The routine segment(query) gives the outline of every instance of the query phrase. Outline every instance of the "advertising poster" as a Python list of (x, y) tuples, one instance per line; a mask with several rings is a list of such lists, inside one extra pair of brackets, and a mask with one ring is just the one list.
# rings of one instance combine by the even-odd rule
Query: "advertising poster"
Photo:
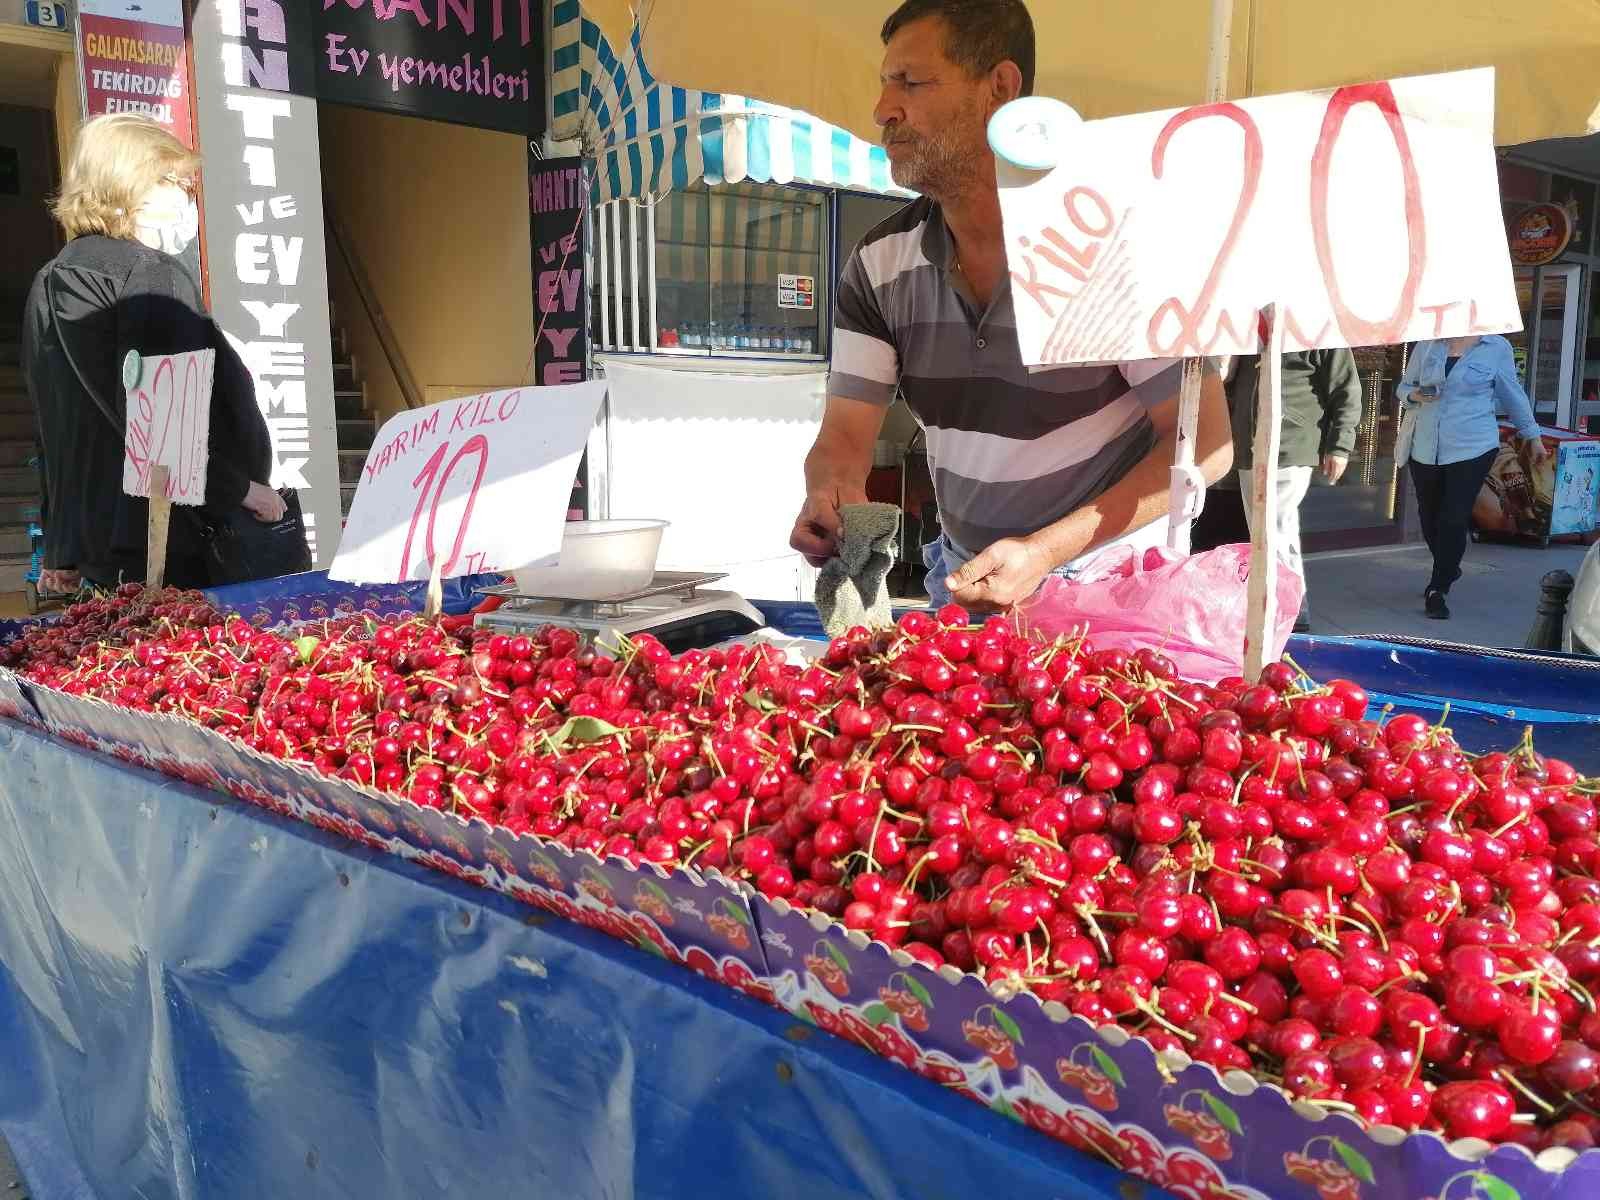
[(1600, 440), (1568, 441), (1562, 447), (1555, 469), (1555, 490), (1552, 504), (1551, 535), (1588, 533), (1595, 529), (1600, 521)]
[(81, 0), (77, 19), (87, 116), (111, 113), (138, 113), (156, 120), (192, 149), (196, 144), (188, 85), (188, 69), (181, 2), (177, 0)]
[(1600, 440), (1587, 439), (1566, 431), (1545, 429), (1543, 439), (1547, 457), (1535, 465), (1509, 425), (1500, 426), (1500, 450), (1473, 508), (1472, 523), (1479, 531), (1500, 535), (1514, 535), (1538, 539), (1589, 532), (1597, 526), (1597, 496), (1600, 492)]

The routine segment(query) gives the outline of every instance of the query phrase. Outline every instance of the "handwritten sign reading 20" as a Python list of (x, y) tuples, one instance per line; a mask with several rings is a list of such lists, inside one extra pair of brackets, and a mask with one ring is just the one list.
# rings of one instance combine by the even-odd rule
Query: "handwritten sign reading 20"
[(215, 351), (209, 350), (144, 358), (138, 381), (126, 389), (125, 452), (123, 463), (123, 490), (127, 495), (149, 496), (151, 467), (159, 465), (168, 469), (167, 498), (176, 504), (199, 505), (205, 501), (210, 413)]
[(427, 579), (436, 560), (444, 577), (549, 564), (559, 554), (573, 478), (606, 389), (603, 382), (586, 382), (569, 385), (512, 389), (472, 395), (401, 413), (383, 424), (369, 452), (330, 575), (333, 579), (369, 583)]
[(1521, 328), (1501, 214), (1493, 144), (1493, 72), (1476, 70), (1068, 125), (1050, 136), (1057, 166), (1043, 176), (1000, 164), (1000, 195), (1021, 352), (1027, 364), (1052, 364), (1253, 352), (1259, 349), (1257, 311), (1277, 302), (1285, 316), (1286, 350), (1371, 345)]

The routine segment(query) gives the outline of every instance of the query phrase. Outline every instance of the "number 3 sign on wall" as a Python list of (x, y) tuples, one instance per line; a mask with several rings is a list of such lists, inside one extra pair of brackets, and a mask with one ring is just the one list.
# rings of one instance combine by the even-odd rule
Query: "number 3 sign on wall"
[(505, 390), (459, 398), (402, 413), (384, 424), (369, 451), (330, 576), (339, 580), (370, 583), (427, 579), (437, 558), (441, 578), (546, 564), (559, 554), (573, 477), (606, 390), (603, 381)]
[(1280, 305), (1286, 350), (1371, 345), (1519, 329), (1521, 322), (1502, 222), (1493, 145), (1493, 71), (1484, 69), (1079, 123), (1064, 105), (1035, 98), (997, 112), (989, 135), (1000, 159), (1000, 194), (1020, 344), (1025, 363), (1051, 364), (1252, 353), (1259, 349), (1257, 314), (1266, 304)]

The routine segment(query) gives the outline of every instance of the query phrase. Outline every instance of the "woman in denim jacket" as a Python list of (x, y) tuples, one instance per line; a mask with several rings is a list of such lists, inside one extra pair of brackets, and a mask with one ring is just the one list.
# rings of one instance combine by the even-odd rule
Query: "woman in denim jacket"
[(1442, 620), (1450, 616), (1445, 595), (1458, 577), (1466, 546), (1471, 508), (1500, 449), (1497, 409), (1504, 409), (1536, 465), (1546, 453), (1526, 392), (1521, 385), (1509, 342), (1499, 335), (1432, 340), (1417, 344), (1396, 391), (1402, 410), (1396, 449), (1397, 465), (1409, 461), (1423, 533), (1433, 558), (1433, 571), (1424, 593), (1426, 615)]

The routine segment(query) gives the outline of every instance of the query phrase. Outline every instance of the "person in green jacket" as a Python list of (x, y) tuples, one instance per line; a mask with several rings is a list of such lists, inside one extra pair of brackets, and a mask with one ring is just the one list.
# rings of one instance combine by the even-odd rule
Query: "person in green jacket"
[[(1284, 554), (1291, 568), (1305, 581), (1301, 547), (1299, 508), (1310, 488), (1314, 471), (1320, 469), (1329, 484), (1337, 484), (1347, 465), (1363, 410), (1362, 389), (1357, 367), (1349, 349), (1288, 352), (1282, 358), (1282, 421), (1277, 482), (1277, 522)], [(1226, 382), (1233, 432), (1235, 484), (1246, 499), (1243, 507), (1248, 520), (1260, 356), (1234, 358)], [(1303, 599), (1296, 632), (1309, 630), (1309, 605)]]

